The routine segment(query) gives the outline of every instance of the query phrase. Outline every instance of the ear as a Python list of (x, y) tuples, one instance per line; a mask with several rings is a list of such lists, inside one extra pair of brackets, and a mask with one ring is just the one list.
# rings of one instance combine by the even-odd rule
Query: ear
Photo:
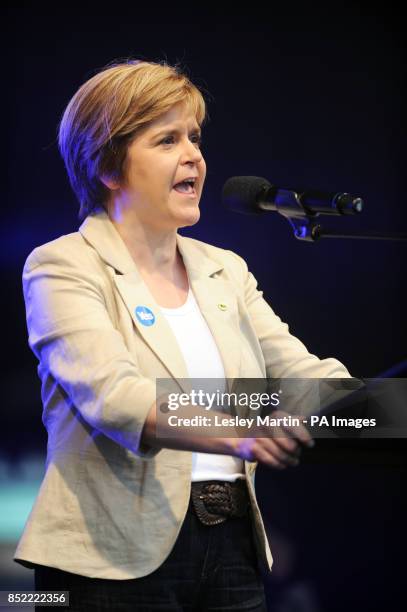
[(102, 183), (109, 189), (113, 191), (119, 189), (120, 187), (119, 181), (115, 175), (103, 175), (99, 177)]

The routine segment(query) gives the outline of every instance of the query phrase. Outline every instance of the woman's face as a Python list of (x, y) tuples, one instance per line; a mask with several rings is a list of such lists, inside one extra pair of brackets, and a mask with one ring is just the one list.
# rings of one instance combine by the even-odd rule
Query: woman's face
[[(200, 149), (200, 128), (195, 117), (186, 105), (178, 104), (143, 129), (129, 145), (123, 168), (123, 179), (115, 194), (124, 208), (133, 210), (139, 221), (157, 230), (169, 230), (192, 225), (200, 219), (199, 205), (206, 174), (206, 165)], [(188, 178), (195, 178), (194, 188), (182, 186), (175, 189), (174, 186)]]

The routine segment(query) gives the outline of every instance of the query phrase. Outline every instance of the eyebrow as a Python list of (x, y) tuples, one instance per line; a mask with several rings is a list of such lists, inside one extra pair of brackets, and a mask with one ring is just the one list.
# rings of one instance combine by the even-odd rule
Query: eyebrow
[[(176, 128), (169, 128), (165, 129), (165, 128), (157, 132), (152, 138), (156, 138), (162, 135), (167, 134), (178, 134), (182, 131)], [(190, 133), (196, 133), (200, 135), (202, 134), (202, 130), (198, 127), (192, 129)]]

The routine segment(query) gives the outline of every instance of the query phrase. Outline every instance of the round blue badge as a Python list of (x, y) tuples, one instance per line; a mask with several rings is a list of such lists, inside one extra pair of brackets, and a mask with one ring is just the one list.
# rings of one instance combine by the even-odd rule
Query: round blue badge
[(135, 313), (137, 318), (139, 322), (145, 326), (150, 326), (154, 324), (155, 322), (155, 317), (152, 311), (147, 307), (139, 305), (135, 309)]

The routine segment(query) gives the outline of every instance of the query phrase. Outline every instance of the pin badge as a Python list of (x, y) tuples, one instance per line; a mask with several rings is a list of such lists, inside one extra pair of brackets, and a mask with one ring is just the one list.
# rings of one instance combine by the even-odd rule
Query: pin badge
[(154, 324), (155, 322), (155, 316), (151, 310), (148, 307), (140, 305), (135, 308), (135, 313), (138, 320), (142, 325), (146, 326), (150, 326)]
[(219, 303), (218, 306), (219, 309), (223, 311), (226, 311), (227, 309), (227, 305), (224, 303)]

